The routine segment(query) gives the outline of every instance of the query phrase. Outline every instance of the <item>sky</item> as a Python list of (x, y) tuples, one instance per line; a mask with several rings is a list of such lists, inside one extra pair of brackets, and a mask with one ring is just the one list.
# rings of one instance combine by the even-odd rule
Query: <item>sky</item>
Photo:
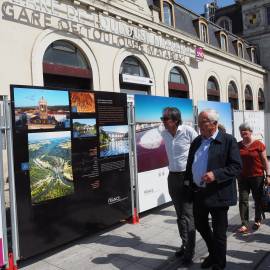
[(28, 139), (29, 143), (35, 142), (38, 141), (47, 140), (51, 139), (71, 137), (71, 135), (70, 131), (63, 131), (59, 132), (49, 132), (33, 133), (29, 133), (28, 135)]
[(117, 126), (101, 126), (100, 129), (104, 130), (106, 132), (112, 132), (127, 133), (128, 131), (128, 125), (119, 125)]
[[(195, 12), (195, 13), (202, 14), (204, 11), (204, 5), (207, 3), (212, 2), (212, 0), (178, 0), (175, 2), (177, 2), (187, 8)], [(218, 6), (220, 7), (222, 7), (233, 4), (236, 2), (233, 0), (217, 0)]]
[(91, 126), (96, 124), (96, 119), (92, 119), (88, 118), (90, 119), (73, 119), (73, 123), (77, 122), (82, 124), (89, 125)]
[(38, 101), (40, 100), (42, 96), (46, 99), (48, 106), (63, 105), (69, 105), (69, 100), (68, 91), (53, 90), (49, 90), (34, 88), (14, 88), (14, 95), (15, 107), (21, 107), (36, 106), (38, 105)]
[(135, 95), (135, 114), (137, 122), (145, 122), (160, 121), (160, 117), (162, 116), (162, 112), (165, 107), (177, 107), (181, 112), (183, 121), (193, 121), (193, 115), (192, 100), (188, 99), (170, 98), (165, 97), (153, 96)]

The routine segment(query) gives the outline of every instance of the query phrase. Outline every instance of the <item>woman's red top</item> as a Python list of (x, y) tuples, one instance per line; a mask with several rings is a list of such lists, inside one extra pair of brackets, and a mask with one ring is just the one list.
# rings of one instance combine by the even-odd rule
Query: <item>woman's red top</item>
[(266, 148), (264, 144), (260, 141), (256, 140), (248, 146), (245, 146), (242, 142), (242, 141), (238, 143), (243, 164), (243, 167), (241, 175), (243, 177), (248, 177), (263, 176), (264, 174), (264, 167), (261, 158), (261, 152), (263, 152)]

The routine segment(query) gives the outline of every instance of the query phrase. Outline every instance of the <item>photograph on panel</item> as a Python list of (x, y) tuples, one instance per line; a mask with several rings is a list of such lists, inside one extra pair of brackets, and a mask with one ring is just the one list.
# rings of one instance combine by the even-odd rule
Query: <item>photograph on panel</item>
[(101, 126), (99, 129), (100, 154), (100, 157), (105, 157), (118, 155), (125, 154), (129, 152), (128, 137), (128, 125), (118, 125), (116, 126)]
[(71, 109), (72, 113), (95, 113), (96, 110), (95, 105), (95, 98), (94, 93), (84, 92), (77, 92), (73, 91), (70, 93), (71, 99)]
[(193, 126), (193, 113), (192, 100), (180, 98), (173, 98), (154, 96), (135, 95), (135, 107), (136, 129), (137, 163), (138, 161), (138, 172), (143, 172), (157, 169), (167, 167), (168, 163), (164, 141), (161, 134), (162, 130), (164, 130), (164, 126), (161, 119), (163, 111), (166, 107), (174, 107), (180, 109), (182, 120), (184, 125)]
[(70, 119), (69, 102), (68, 91), (54, 90), (41, 89), (35, 88), (18, 88), (14, 87), (15, 124), (16, 128), (23, 129), (33, 130), (48, 129), (65, 129), (70, 128)]
[(88, 138), (95, 137), (97, 134), (96, 123), (96, 119), (89, 118), (87, 119), (74, 119), (72, 120), (73, 124), (73, 137), (76, 138)]
[(60, 132), (29, 133), (28, 136), (29, 164), (30, 178), (31, 196), (33, 204), (69, 195), (74, 192), (73, 178), (71, 158), (71, 131), (62, 131)]

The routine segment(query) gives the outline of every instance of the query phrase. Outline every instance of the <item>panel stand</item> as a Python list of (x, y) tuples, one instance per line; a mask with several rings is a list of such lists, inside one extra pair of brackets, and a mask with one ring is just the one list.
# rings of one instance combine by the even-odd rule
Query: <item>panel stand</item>
[(138, 188), (137, 167), (137, 163), (136, 142), (136, 127), (134, 110), (134, 106), (132, 102), (128, 102), (128, 113), (129, 135), (129, 150), (130, 169), (131, 189), (132, 211), (132, 224), (136, 224), (139, 223), (138, 206), (138, 191), (137, 186)]
[(10, 207), (11, 220), (12, 242), (12, 253), (9, 254), (9, 270), (13, 270), (17, 269), (16, 263), (19, 259), (18, 230), (17, 209), (16, 200), (15, 183), (14, 170), (13, 144), (12, 131), (11, 106), (10, 102), (6, 96), (4, 99), (4, 115), (6, 131), (7, 139), (7, 146), (8, 168), (9, 185)]

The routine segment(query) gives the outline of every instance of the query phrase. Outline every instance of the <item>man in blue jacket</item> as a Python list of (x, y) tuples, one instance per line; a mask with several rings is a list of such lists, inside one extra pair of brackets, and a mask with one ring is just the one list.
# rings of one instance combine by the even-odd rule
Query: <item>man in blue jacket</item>
[[(198, 119), (198, 123), (200, 131), (200, 135), (193, 141), (190, 148), (187, 163), (186, 174), (187, 184), (191, 187), (192, 193), (194, 212), (195, 226), (205, 241), (210, 255), (201, 263), (201, 268), (208, 268), (212, 267), (213, 270), (218, 270), (226, 268), (226, 260), (227, 240), (226, 235), (228, 224), (228, 210), (230, 205), (236, 205), (237, 201), (236, 176), (240, 173), (242, 165), (239, 151), (237, 143), (234, 137), (218, 130), (218, 124), (219, 116), (217, 112), (211, 109), (200, 112)], [(212, 229), (210, 226), (208, 219), (209, 213), (212, 218)]]

